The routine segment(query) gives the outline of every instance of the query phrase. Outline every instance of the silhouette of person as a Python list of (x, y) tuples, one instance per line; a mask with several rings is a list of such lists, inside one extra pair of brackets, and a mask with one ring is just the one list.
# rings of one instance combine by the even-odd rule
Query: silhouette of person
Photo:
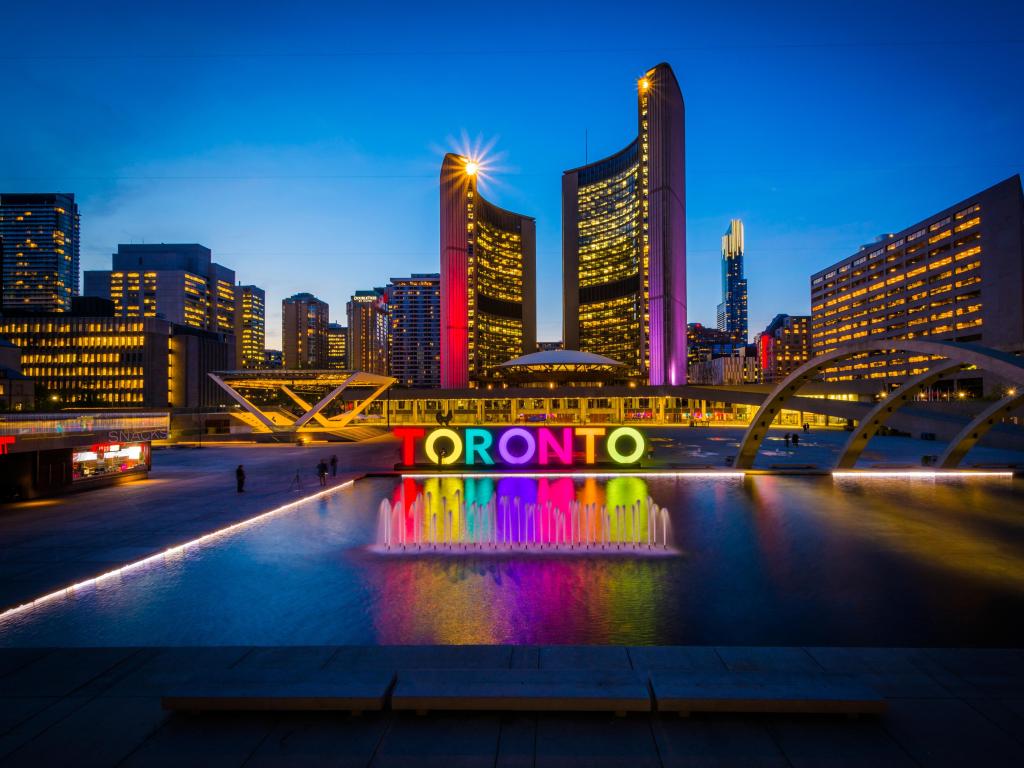
[(338, 459), (336, 455), (332, 455), (330, 459), (331, 476), (336, 478), (338, 463)]
[(237, 492), (240, 493), (244, 492), (244, 487), (246, 476), (243, 465), (239, 464), (235, 472), (236, 476), (236, 480)]

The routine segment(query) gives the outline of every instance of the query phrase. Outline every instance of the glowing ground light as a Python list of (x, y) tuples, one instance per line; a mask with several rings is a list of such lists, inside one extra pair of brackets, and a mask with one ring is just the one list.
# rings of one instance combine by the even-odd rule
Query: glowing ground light
[(180, 555), (192, 548), (224, 537), (289, 510), (299, 505), (353, 485), (355, 479), (351, 479), (338, 485), (211, 532), (179, 545), (174, 546), (139, 560), (77, 583), (72, 584), (0, 613), (0, 627), (9, 618), (43, 606), (62, 597), (71, 597), (80, 590), (98, 585), (153, 564), (161, 563), (169, 557)]
[(993, 477), (1014, 478), (1014, 471), (957, 470), (939, 471), (893, 470), (889, 471), (855, 470), (852, 471), (835, 471), (831, 473), (834, 478), (890, 478), (929, 479), (950, 478), (957, 479), (974, 477), (979, 478)]

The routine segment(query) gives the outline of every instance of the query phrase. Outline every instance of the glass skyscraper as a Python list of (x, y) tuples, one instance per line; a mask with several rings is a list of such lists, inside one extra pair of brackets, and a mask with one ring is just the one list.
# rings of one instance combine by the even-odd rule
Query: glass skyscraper
[(748, 305), (747, 282), (744, 276), (744, 230), (742, 221), (734, 218), (723, 236), (721, 252), (722, 301), (717, 308), (717, 328), (727, 333), (736, 341), (745, 344), (748, 338)]
[(78, 208), (73, 193), (0, 193), (0, 284), (3, 308), (44, 312), (71, 312), (72, 297), (79, 295), (80, 226)]
[(442, 388), (465, 388), (488, 379), (498, 364), (536, 350), (535, 247), (535, 222), (533, 218), (499, 208), (479, 195), (477, 187), (479, 171), (477, 164), (466, 157), (449, 153), (442, 163), (440, 191), (441, 306), (440, 383)]
[(686, 334), (685, 147), (683, 98), (674, 74), (668, 64), (659, 64), (637, 81), (638, 137), (615, 155), (563, 173), (563, 327), (565, 348), (600, 354), (627, 365), (630, 376), (653, 385), (687, 383)]

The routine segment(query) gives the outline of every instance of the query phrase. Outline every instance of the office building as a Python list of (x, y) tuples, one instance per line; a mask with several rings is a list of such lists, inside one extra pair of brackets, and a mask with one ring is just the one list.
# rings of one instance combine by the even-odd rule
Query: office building
[(502, 209), (484, 199), (478, 192), (479, 164), (473, 159), (447, 153), (442, 164), (440, 180), (440, 324), (440, 384), (442, 388), (462, 388), (477, 385), (492, 378), (497, 365), (535, 350), (536, 342), (536, 226), (533, 218)]
[(388, 373), (388, 339), (389, 331), (387, 291), (380, 287), (369, 290), (356, 291), (346, 306), (349, 333), (348, 338), (348, 366), (351, 370), (384, 375)]
[(689, 367), (689, 383), (694, 384), (721, 386), (734, 386), (757, 383), (760, 377), (760, 371), (757, 357), (744, 346), (736, 354), (698, 361)]
[(387, 290), (390, 319), (389, 358), (390, 374), (402, 385), (420, 388), (440, 387), (440, 274), (414, 274), (409, 277), (392, 278)]
[(309, 293), (298, 293), (282, 301), (282, 329), (283, 367), (290, 369), (326, 369), (328, 365), (328, 343), (329, 305)]
[(728, 332), (704, 325), (700, 323), (689, 323), (687, 327), (687, 344), (688, 366), (701, 362), (721, 357), (727, 357), (735, 355), (745, 348), (745, 344), (734, 339)]
[(757, 335), (756, 344), (762, 383), (774, 384), (781, 381), (798, 367), (809, 360), (811, 355), (810, 333), (811, 317), (778, 314), (769, 324), (764, 331)]
[(235, 272), (213, 261), (210, 249), (198, 244), (119, 244), (117, 252), (112, 256), (112, 270), (89, 270), (84, 273), (85, 295), (109, 299), (113, 302), (115, 315), (123, 318), (158, 317), (176, 324), (222, 333), (235, 334)]
[(197, 408), (224, 403), (224, 395), (206, 374), (227, 368), (234, 364), (234, 336), (178, 325), (159, 318), (116, 318), (111, 304), (95, 300), (74, 305), (69, 312), (56, 313), (7, 312), (0, 320), (0, 335), (21, 349), (22, 374), (33, 379), (47, 408), (98, 407)]
[(236, 285), (234, 289), (234, 302), (235, 306), (234, 327), (236, 350), (236, 367), (240, 369), (245, 368), (262, 368), (264, 360), (265, 336), (265, 291), (255, 285)]
[(717, 328), (727, 333), (736, 341), (746, 344), (748, 336), (748, 307), (747, 282), (744, 276), (744, 230), (742, 221), (734, 218), (722, 238), (721, 255), (721, 279), (722, 301), (717, 308)]
[[(1018, 174), (885, 237), (811, 276), (811, 354), (818, 355), (859, 339), (906, 339), (923, 338), (975, 343), (1014, 354), (1024, 353), (1024, 197)], [(826, 381), (875, 380), (885, 389), (930, 367), (929, 357), (897, 352), (886, 357), (875, 356), (842, 362), (823, 371)], [(982, 375), (975, 370), (959, 373), (955, 387), (979, 393), (983, 388)], [(987, 395), (998, 383), (987, 379), (983, 384)]]
[(281, 350), (265, 349), (263, 357), (263, 368), (268, 369), (279, 369), (283, 367), (283, 353)]
[(660, 64), (646, 73), (637, 83), (637, 138), (617, 154), (563, 173), (563, 319), (565, 348), (592, 352), (626, 364), (631, 375), (651, 385), (686, 384), (686, 288), (684, 102), (676, 79), (668, 64)]
[(327, 329), (328, 350), (327, 355), (327, 369), (344, 370), (348, 368), (348, 328), (338, 323), (329, 323)]
[(3, 309), (45, 312), (65, 312), (71, 310), (72, 298), (79, 295), (80, 217), (73, 193), (0, 193), (0, 291)]
[(21, 372), (21, 350), (4, 338), (0, 338), (0, 412), (25, 411), (33, 411), (35, 383)]

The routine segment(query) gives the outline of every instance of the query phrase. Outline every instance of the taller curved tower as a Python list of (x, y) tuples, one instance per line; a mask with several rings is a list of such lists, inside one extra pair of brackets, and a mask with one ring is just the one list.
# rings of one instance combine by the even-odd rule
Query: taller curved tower
[(536, 350), (535, 247), (535, 219), (500, 208), (485, 200), (477, 191), (477, 166), (464, 156), (448, 153), (442, 163), (440, 183), (441, 346), (440, 350), (441, 388), (466, 388), (488, 378), (496, 365)]
[(662, 63), (650, 70), (637, 82), (638, 137), (618, 154), (563, 173), (563, 327), (565, 347), (599, 354), (626, 363), (632, 375), (653, 385), (686, 384), (686, 273), (684, 104), (679, 85), (669, 65)]

